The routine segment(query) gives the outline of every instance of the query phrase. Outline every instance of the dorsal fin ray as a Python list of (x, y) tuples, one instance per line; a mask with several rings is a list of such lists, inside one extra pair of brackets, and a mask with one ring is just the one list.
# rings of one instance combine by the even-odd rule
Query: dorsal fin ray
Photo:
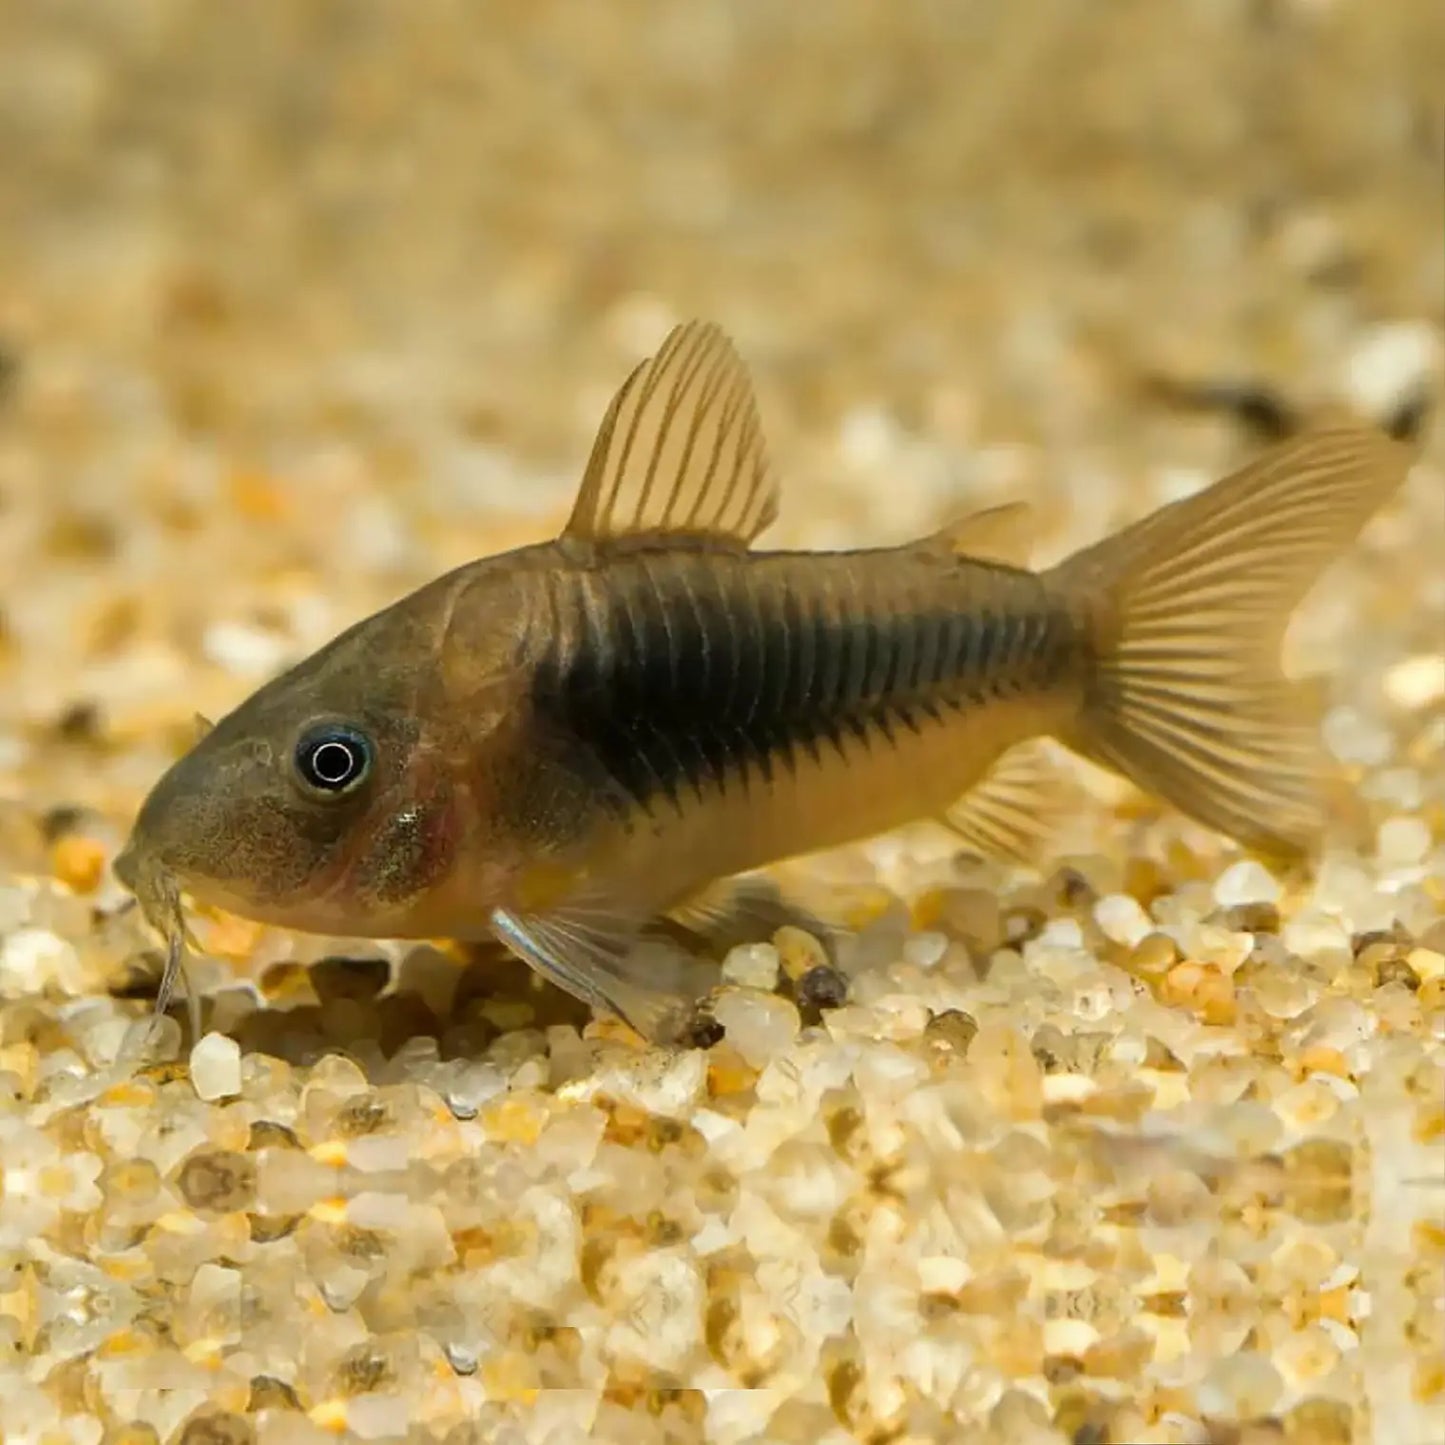
[(1027, 502), (1019, 501), (999, 505), (956, 517), (917, 544), (928, 550), (981, 561), (989, 561), (1021, 567), (1027, 564), (1031, 555), (1033, 510)]
[(673, 329), (655, 355), (637, 367), (613, 399), (600, 427), (565, 535), (595, 540), (629, 534), (666, 532), (729, 539), (746, 547), (773, 521), (777, 512), (777, 495), (748, 372), (726, 335), (714, 323), (693, 321)]

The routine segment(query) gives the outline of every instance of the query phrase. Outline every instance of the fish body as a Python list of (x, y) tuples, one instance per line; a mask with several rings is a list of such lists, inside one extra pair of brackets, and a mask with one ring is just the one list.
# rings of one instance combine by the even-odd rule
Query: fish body
[[(569, 893), (578, 877), (628, 891), (644, 912), (666, 911), (714, 880), (947, 810), (1010, 744), (1064, 718), (1077, 691), (1079, 655), (1069, 615), (1030, 574), (913, 549), (819, 556), (648, 544), (575, 549), (562, 544), (518, 590), (518, 689), (514, 741), (487, 809), (520, 842), (516, 887), (530, 905), (556, 886)], [(492, 605), (483, 601), (474, 625), (489, 628)], [(473, 625), (454, 618), (454, 642)]]
[(706, 972), (651, 930), (657, 917), (684, 911), (717, 880), (934, 816), (982, 850), (1028, 856), (1045, 844), (1049, 808), (1025, 742), (1052, 736), (1247, 843), (1274, 850), (1308, 848), (1320, 827), (1314, 732), (1297, 693), (1278, 673), (1279, 638), (1298, 598), (1405, 476), (1410, 454), (1382, 433), (1341, 426), (1277, 448), (1246, 469), (1042, 573), (1022, 566), (1019, 508), (994, 508), (904, 547), (835, 553), (762, 552), (751, 545), (776, 512), (776, 494), (745, 370), (715, 326), (683, 326), (627, 380), (605, 418), (571, 519), (561, 538), (462, 567), (352, 628), (221, 720), (154, 788), (117, 868), (159, 926), (180, 930), (179, 891), (280, 926), (357, 936), (498, 938), (560, 986), (658, 1037), (677, 1006), (706, 988)]

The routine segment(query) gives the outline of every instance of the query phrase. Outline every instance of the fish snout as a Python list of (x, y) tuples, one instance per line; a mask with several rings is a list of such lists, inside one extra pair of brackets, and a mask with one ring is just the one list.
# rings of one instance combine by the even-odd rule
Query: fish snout
[(132, 837), (112, 861), (112, 872), (117, 880), (132, 893), (136, 892), (140, 869), (138, 854), (134, 839)]

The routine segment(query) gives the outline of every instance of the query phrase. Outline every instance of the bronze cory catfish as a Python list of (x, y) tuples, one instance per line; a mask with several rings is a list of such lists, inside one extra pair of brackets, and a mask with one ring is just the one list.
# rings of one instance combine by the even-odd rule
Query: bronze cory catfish
[(353, 627), (229, 714), (157, 783), (116, 868), (172, 942), (172, 978), (180, 955), (182, 890), (234, 912), (296, 929), (376, 937), (497, 938), (562, 988), (655, 1034), (672, 1005), (703, 987), (702, 975), (651, 927), (724, 877), (926, 817), (945, 816), (976, 848), (1024, 851), (1041, 824), (1010, 749), (1050, 735), (1249, 846), (1307, 849), (1318, 832), (1314, 725), (1278, 669), (1279, 642), (1292, 608), (1408, 472), (1408, 450), (1364, 426), (1323, 429), (1270, 451), (1239, 472), (1040, 573), (1014, 564), (1009, 507), (981, 514), (906, 546), (827, 554), (751, 550), (775, 514), (775, 488), (746, 370), (716, 326), (683, 325), (627, 380), (604, 417), (569, 524), (557, 540), (471, 563)]

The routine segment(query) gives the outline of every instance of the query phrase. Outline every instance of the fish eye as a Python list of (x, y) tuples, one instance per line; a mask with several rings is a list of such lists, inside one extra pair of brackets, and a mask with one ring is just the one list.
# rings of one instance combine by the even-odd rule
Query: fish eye
[(356, 786), (368, 774), (371, 763), (371, 745), (365, 736), (354, 730), (334, 725), (326, 725), (307, 732), (298, 742), (295, 752), (295, 763), (299, 776), (309, 789), (324, 793), (339, 794)]

